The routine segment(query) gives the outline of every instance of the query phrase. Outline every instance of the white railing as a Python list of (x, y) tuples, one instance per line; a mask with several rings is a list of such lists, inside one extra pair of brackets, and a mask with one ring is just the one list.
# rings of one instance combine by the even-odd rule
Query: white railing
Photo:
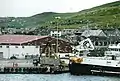
[(120, 56), (120, 51), (105, 51), (105, 53), (103, 54), (107, 55), (111, 55)]

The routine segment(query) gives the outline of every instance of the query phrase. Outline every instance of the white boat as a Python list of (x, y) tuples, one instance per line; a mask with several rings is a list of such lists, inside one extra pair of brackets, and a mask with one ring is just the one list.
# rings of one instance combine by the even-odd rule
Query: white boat
[(120, 75), (120, 43), (116, 44), (113, 44), (108, 46), (108, 50), (104, 52), (104, 55), (106, 56), (102, 57), (92, 57), (82, 56), (78, 56), (74, 58), (71, 58), (69, 65), (70, 73), (73, 74), (77, 75), (84, 74), (96, 74), (111, 75)]

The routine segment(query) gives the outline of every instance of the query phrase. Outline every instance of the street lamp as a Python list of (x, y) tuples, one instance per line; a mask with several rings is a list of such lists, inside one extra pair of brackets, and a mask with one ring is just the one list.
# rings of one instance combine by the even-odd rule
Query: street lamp
[[(58, 53), (58, 22), (57, 24), (57, 36), (56, 47), (56, 53)], [(55, 17), (55, 19), (59, 20), (60, 19), (62, 18), (60, 17)]]

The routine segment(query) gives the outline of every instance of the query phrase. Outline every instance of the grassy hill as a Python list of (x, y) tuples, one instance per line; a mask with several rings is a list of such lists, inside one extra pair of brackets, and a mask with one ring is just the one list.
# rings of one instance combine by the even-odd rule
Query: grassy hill
[[(0, 27), (7, 27), (20, 28), (24, 27), (23, 28), (31, 27), (29, 28), (38, 27), (43, 27), (56, 28), (57, 24), (60, 29), (67, 28), (119, 28), (120, 26), (120, 1), (115, 1), (117, 2), (114, 2), (106, 4), (89, 9), (73, 13), (59, 13), (49, 12), (45, 12), (40, 14), (34, 15), (30, 17), (16, 17), (18, 18), (12, 17), (7, 17), (5, 18), (1, 17), (0, 20)], [(55, 17), (61, 17), (61, 19), (55, 19)]]

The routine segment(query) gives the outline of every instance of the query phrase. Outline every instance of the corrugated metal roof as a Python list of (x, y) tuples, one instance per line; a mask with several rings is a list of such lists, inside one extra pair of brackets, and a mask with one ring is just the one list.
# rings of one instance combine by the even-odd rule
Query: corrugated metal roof
[(29, 42), (40, 39), (47, 37), (49, 36), (41, 36), (27, 35), (0, 35), (0, 43), (9, 44), (20, 44), (24, 43)]

